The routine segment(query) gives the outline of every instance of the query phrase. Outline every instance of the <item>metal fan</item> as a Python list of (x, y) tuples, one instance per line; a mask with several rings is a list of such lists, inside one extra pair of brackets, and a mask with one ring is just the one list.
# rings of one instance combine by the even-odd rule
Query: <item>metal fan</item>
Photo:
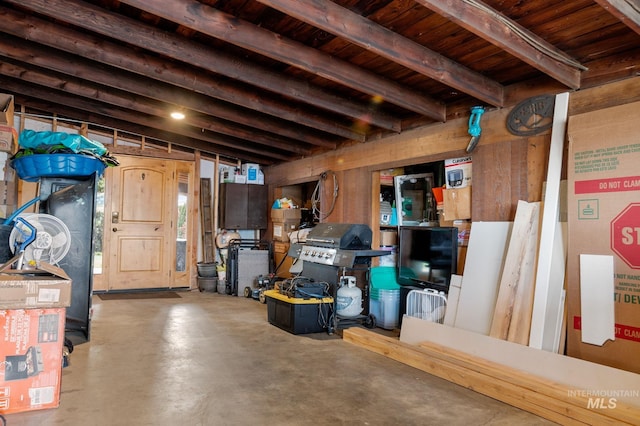
[[(19, 215), (36, 229), (36, 239), (24, 249), (24, 263), (27, 263), (44, 261), (51, 264), (56, 264), (62, 260), (67, 254), (70, 248), (71, 242), (70, 232), (67, 226), (58, 218), (49, 214), (31, 213)], [(15, 252), (16, 246), (20, 244), (20, 240), (25, 233), (20, 227), (26, 226), (19, 221), (17, 221), (9, 236), (9, 243), (11, 250)]]

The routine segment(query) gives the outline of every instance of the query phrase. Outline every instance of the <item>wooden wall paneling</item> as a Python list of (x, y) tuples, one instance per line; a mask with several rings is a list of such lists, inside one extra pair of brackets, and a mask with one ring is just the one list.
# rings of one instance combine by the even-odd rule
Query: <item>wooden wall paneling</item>
[(547, 169), (550, 138), (550, 132), (545, 132), (544, 134), (528, 137), (527, 164), (527, 188), (528, 196), (525, 201), (533, 202), (542, 200), (543, 188), (543, 183), (546, 177), (545, 173)]
[[(381, 188), (380, 183), (380, 171), (375, 171), (371, 173), (371, 211), (369, 223), (373, 232), (372, 241), (372, 248), (376, 248), (380, 246), (380, 203), (378, 202), (380, 195)], [(377, 265), (378, 259), (374, 259)]]
[[(293, 182), (303, 180), (311, 176), (317, 176), (327, 170), (340, 171), (362, 167), (371, 170), (379, 170), (407, 165), (427, 163), (466, 155), (465, 150), (469, 142), (468, 127), (468, 117), (462, 118), (413, 129), (381, 139), (365, 143), (355, 144), (341, 149), (291, 162), (266, 168), (265, 179), (269, 183)], [(507, 131), (505, 121), (510, 109), (506, 108), (486, 112), (482, 117), (483, 135), (478, 148), (496, 143), (513, 140), (514, 136)]]
[(640, 76), (627, 79), (609, 84), (573, 92), (569, 104), (569, 116), (571, 116), (607, 108), (614, 106), (640, 101)]
[(342, 187), (344, 191), (342, 195), (342, 203), (343, 211), (342, 215), (344, 223), (361, 223), (368, 224), (371, 220), (372, 211), (371, 207), (373, 203), (372, 196), (370, 192), (365, 189), (370, 187), (372, 174), (367, 168), (359, 168), (343, 172)]
[[(546, 172), (546, 155), (543, 167), (543, 153), (547, 152), (550, 139), (550, 132), (527, 138), (518, 138), (508, 132), (505, 123), (511, 107), (495, 110), (489, 110), (483, 115), (482, 122), (483, 133), (479, 145), (473, 153), (474, 169), (474, 186), (485, 184), (485, 190), (477, 193), (474, 187), (472, 217), (473, 221), (488, 220), (495, 221), (512, 220), (517, 200), (539, 201), (540, 188), (544, 179), (540, 174)], [(343, 171), (359, 168), (367, 168), (372, 171), (442, 160), (463, 156), (469, 140), (468, 129), (468, 116), (457, 119), (405, 131), (401, 133), (369, 142), (356, 144), (320, 155), (307, 157), (299, 160), (265, 168), (265, 181), (274, 187), (315, 180), (325, 170)], [(640, 76), (603, 86), (573, 92), (570, 101), (570, 115), (640, 100)], [(500, 177), (505, 181), (512, 181), (516, 173), (508, 168), (509, 175), (504, 175), (506, 162), (496, 167), (490, 162), (483, 161), (483, 156), (491, 153), (494, 146), (504, 150), (507, 144), (517, 142), (525, 143), (526, 169), (517, 174), (520, 196), (516, 197), (504, 185), (496, 200), (490, 181), (480, 182), (482, 168), (489, 167), (487, 179), (494, 179), (498, 171), (504, 174)], [(345, 197), (352, 196), (344, 190), (341, 195)], [(539, 94), (537, 86), (531, 94)], [(366, 223), (366, 216), (357, 220)], [(508, 194), (510, 202), (502, 200)]]
[(528, 168), (527, 164), (528, 142), (526, 138), (520, 138), (501, 143), (479, 147), (473, 154), (472, 211), (472, 221), (513, 221), (518, 200), (528, 200), (527, 176)]

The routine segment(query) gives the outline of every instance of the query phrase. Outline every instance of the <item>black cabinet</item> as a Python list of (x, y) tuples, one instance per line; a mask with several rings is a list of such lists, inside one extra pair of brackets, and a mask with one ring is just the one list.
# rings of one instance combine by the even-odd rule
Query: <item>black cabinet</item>
[(268, 217), (268, 204), (267, 187), (263, 185), (228, 183), (222, 183), (220, 187), (219, 218), (219, 226), (223, 229), (266, 229)]

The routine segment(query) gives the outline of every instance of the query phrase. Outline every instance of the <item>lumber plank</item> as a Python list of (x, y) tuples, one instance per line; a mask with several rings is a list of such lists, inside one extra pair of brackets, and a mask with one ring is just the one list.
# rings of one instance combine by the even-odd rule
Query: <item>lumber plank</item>
[(557, 224), (559, 220), (560, 184), (569, 99), (569, 93), (556, 94), (550, 150), (547, 174), (545, 200), (543, 209), (541, 225), (538, 262), (536, 272), (536, 277), (529, 346), (539, 349), (553, 350), (557, 338), (558, 322), (559, 315), (557, 311), (564, 281), (564, 271), (554, 270), (554, 259), (563, 255), (557, 252), (556, 241)]
[(538, 233), (538, 226), (540, 202), (530, 203), (520, 200), (518, 204), (498, 292), (497, 299), (489, 336), (522, 344), (528, 344), (533, 299), (534, 283), (534, 274)]
[(602, 425), (633, 424), (640, 414), (639, 408), (623, 405), (605, 413), (587, 408), (587, 403), (582, 396), (574, 397), (569, 395), (568, 387), (510, 368), (457, 351), (435, 343), (424, 343), (414, 345), (402, 342), (397, 339), (359, 328), (351, 328), (344, 331), (343, 336), (344, 340), (465, 387), (561, 424), (597, 424)]

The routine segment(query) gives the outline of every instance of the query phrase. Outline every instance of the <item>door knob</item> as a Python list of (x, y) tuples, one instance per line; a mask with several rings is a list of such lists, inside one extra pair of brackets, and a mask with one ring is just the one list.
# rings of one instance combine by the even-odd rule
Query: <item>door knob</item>
[(113, 232), (117, 232), (118, 230), (119, 229), (115, 227), (113, 228), (112, 229)]

